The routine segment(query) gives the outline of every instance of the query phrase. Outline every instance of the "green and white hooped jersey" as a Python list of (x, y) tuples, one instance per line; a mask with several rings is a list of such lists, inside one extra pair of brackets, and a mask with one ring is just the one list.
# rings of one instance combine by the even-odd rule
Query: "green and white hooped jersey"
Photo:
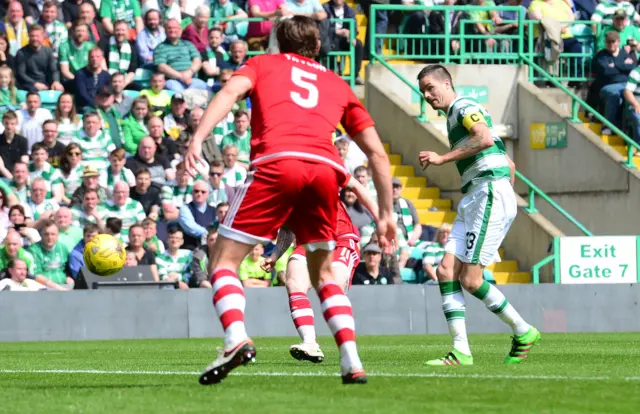
[(601, 26), (608, 26), (613, 25), (613, 14), (619, 9), (623, 9), (632, 23), (636, 16), (636, 11), (634, 5), (627, 1), (618, 2), (614, 0), (606, 1), (598, 3), (593, 15), (591, 16), (591, 20), (595, 22), (601, 22)]
[[(482, 182), (510, 179), (510, 169), (507, 161), (505, 147), (501, 139), (492, 133), (494, 145), (468, 158), (456, 162), (456, 166), (461, 177), (461, 193), (467, 193), (472, 185)], [(476, 123), (485, 121), (491, 130), (493, 127), (491, 115), (473, 99), (468, 97), (459, 97), (451, 104), (447, 116), (447, 127), (449, 143), (452, 150), (456, 149), (467, 142), (470, 137), (469, 128)]]

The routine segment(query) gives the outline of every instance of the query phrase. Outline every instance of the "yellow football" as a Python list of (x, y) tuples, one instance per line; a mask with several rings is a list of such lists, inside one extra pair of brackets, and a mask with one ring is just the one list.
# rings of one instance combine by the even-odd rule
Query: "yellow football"
[(121, 241), (111, 235), (105, 234), (99, 234), (91, 239), (85, 246), (83, 255), (85, 264), (89, 271), (100, 276), (112, 276), (121, 270), (125, 263), (126, 259), (126, 253)]

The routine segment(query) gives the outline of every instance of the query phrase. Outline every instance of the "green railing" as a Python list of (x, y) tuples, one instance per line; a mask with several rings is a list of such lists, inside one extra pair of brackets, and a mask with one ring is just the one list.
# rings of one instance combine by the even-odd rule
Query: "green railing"
[[(356, 20), (349, 18), (344, 19), (332, 18), (331, 22), (335, 23), (340, 22), (349, 27), (345, 27), (349, 30), (349, 50), (345, 51), (330, 51), (327, 56), (319, 59), (319, 63), (339, 75), (348, 82), (352, 89), (355, 87), (355, 79), (359, 75), (355, 73), (355, 49), (354, 42), (355, 38)], [(209, 27), (213, 27), (222, 23), (233, 22), (262, 22), (270, 19), (252, 17), (245, 18), (236, 18), (232, 19), (228, 18), (221, 19), (211, 18), (209, 21)], [(264, 51), (248, 51), (247, 56), (255, 56), (266, 53)], [(191, 23), (191, 18), (181, 20), (183, 29)], [(348, 75), (345, 75), (345, 71), (348, 62)]]
[(572, 99), (571, 109), (571, 113), (567, 119), (571, 123), (580, 123), (579, 114), (580, 106), (584, 109), (605, 126), (611, 129), (613, 133), (618, 135), (627, 145), (627, 154), (626, 159), (623, 165), (631, 169), (637, 168), (633, 162), (633, 157), (634, 149), (640, 150), (640, 146), (621, 130), (581, 99), (574, 93), (557, 80), (557, 79), (527, 57), (523, 57), (523, 61), (533, 70), (541, 74), (541, 78), (551, 83), (556, 87), (560, 89)]
[[(526, 12), (524, 8), (516, 6), (484, 7), (476, 6), (436, 6), (427, 8), (431, 12), (441, 12), (445, 15), (444, 22), (444, 33), (429, 33), (419, 34), (402, 34), (404, 25), (400, 25), (399, 34), (375, 33), (375, 10), (402, 12), (406, 16), (413, 12), (424, 12), (424, 6), (405, 6), (373, 5), (369, 27), (371, 35), (370, 52), (375, 52), (375, 45), (381, 41), (385, 46), (384, 58), (388, 60), (415, 60), (462, 64), (468, 63), (522, 65), (521, 57), (525, 56), (535, 61), (543, 62), (544, 52), (535, 52), (535, 46), (538, 39), (539, 21), (526, 19)], [(574, 53), (562, 52), (550, 71), (558, 80), (578, 82), (589, 80), (591, 60), (595, 52), (595, 37), (591, 31), (592, 21), (572, 21), (565, 24), (582, 46), (580, 52)], [(503, 20), (502, 25), (513, 24), (517, 26), (505, 32), (496, 32), (497, 28), (491, 20), (468, 18), (460, 20), (458, 32), (454, 32), (448, 17), (453, 12), (483, 13), (487, 15), (495, 10), (514, 13), (517, 18), (512, 20)], [(529, 80), (533, 82), (543, 80), (530, 71)], [(478, 24), (483, 25), (487, 33), (480, 33), (475, 29)]]

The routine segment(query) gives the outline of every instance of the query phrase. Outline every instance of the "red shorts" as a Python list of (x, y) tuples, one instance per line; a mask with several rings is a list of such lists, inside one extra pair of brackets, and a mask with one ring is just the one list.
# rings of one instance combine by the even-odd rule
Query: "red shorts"
[[(347, 290), (351, 285), (351, 281), (354, 275), (355, 269), (360, 262), (360, 248), (358, 242), (352, 239), (346, 238), (338, 239), (335, 251), (333, 251), (332, 264), (336, 264), (338, 263), (345, 266), (348, 270), (349, 278), (347, 286)], [(306, 251), (304, 247), (305, 246), (297, 245), (292, 254), (289, 260), (304, 260), (306, 263)]]
[(279, 159), (266, 164), (260, 164), (255, 170), (250, 171), (244, 184), (237, 189), (226, 218), (220, 228), (220, 235), (245, 244), (267, 243), (276, 238), (278, 229), (285, 225), (295, 233), (297, 242), (301, 245), (333, 246), (336, 239), (335, 227), (339, 199), (338, 188), (343, 179), (340, 172), (326, 164), (297, 159)]

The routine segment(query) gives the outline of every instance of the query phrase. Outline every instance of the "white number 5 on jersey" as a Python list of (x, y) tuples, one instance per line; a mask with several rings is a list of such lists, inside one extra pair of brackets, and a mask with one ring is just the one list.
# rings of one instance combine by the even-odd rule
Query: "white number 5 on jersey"
[(291, 79), (294, 85), (306, 91), (306, 98), (303, 94), (294, 91), (290, 92), (291, 99), (298, 105), (304, 108), (310, 109), (316, 107), (318, 103), (319, 93), (317, 87), (313, 82), (317, 81), (317, 74), (311, 73), (294, 66), (291, 71)]

